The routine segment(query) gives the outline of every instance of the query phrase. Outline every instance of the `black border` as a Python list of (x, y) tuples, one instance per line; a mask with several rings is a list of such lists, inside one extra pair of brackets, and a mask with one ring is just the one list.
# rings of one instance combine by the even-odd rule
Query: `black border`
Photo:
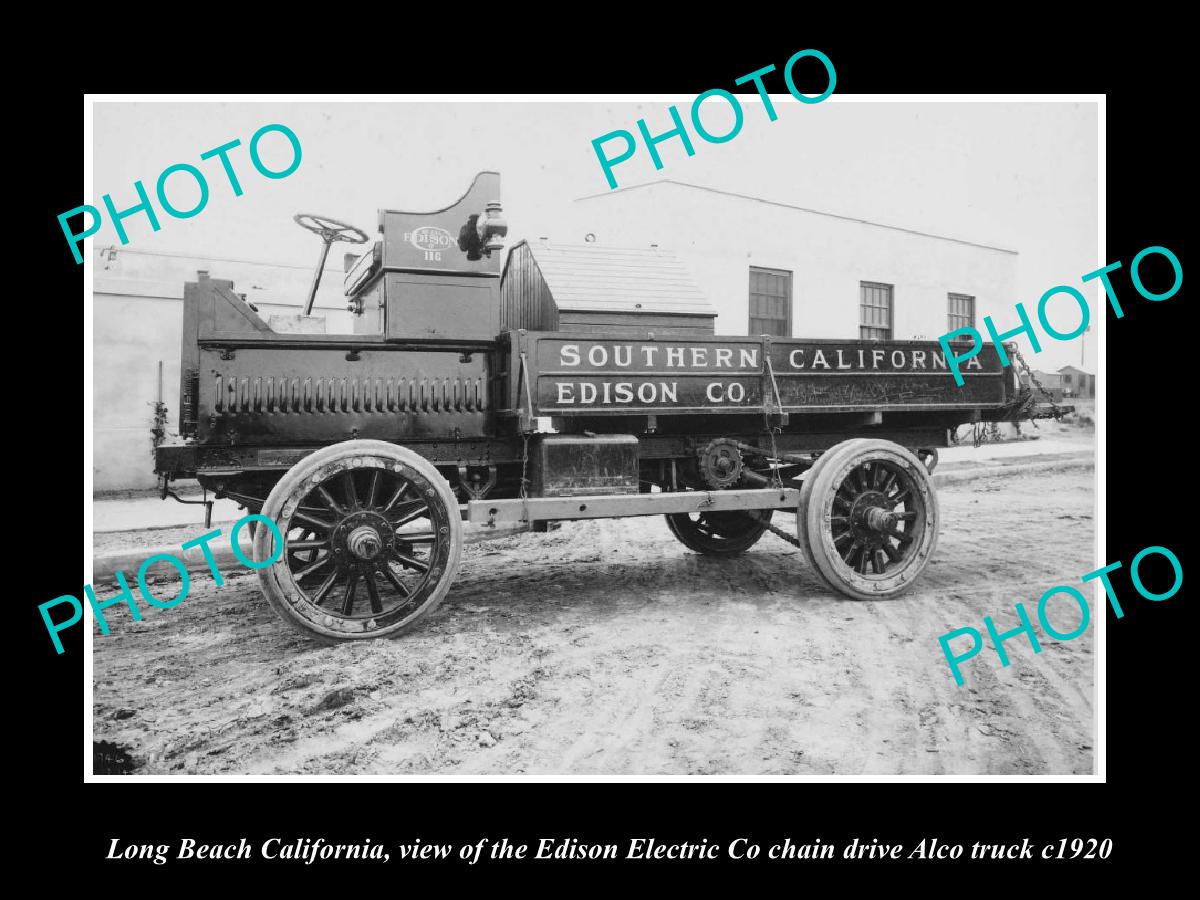
[[(438, 785), (212, 785), (191, 789), (168, 785), (82, 785), (81, 630), (70, 632), (61, 658), (50, 648), (35, 604), (78, 589), (75, 549), (58, 556), (57, 548), (80, 502), (70, 474), (78, 471), (75, 355), (81, 345), (68, 324), (81, 295), (82, 270), (65, 253), (55, 215), (77, 204), (82, 95), (64, 87), (39, 92), (18, 115), (39, 135), (36, 150), (26, 147), (34, 234), (18, 244), (38, 261), (13, 260), (25, 311), (16, 322), (27, 385), (50, 383), (42, 390), (13, 389), (35, 402), (10, 411), (10, 441), (20, 426), (35, 434), (38, 498), (12, 566), (26, 626), (14, 739), (26, 748), (21, 761), (41, 786), (23, 808), (34, 815), (27, 842), (59, 864), (79, 858), (87, 872), (113, 882), (238, 875), (242, 863), (166, 866), (102, 863), (110, 838), (161, 844), (172, 835), (224, 841), (267, 834), (395, 841), (418, 835), (427, 842), (507, 836), (514, 841), (561, 835), (606, 842), (637, 834), (673, 841), (744, 836), (762, 840), (863, 837), (908, 844), (923, 833), (947, 841), (1019, 841), (1021, 837), (1113, 837), (1117, 849), (1108, 863), (1037, 868), (1076, 876), (1124, 863), (1161, 865), (1180, 853), (1183, 834), (1157, 827), (1190, 763), (1182, 748), (1182, 656), (1167, 637), (1186, 637), (1186, 590), (1165, 603), (1126, 601), (1124, 619), (1107, 616), (1107, 784), (1000, 783), (928, 784)], [(682, 92), (693, 95), (773, 62), (778, 69), (795, 50), (816, 46), (836, 62), (839, 93), (955, 93), (1082, 92), (1107, 94), (1107, 259), (1126, 262), (1149, 244), (1171, 247), (1187, 269), (1182, 219), (1190, 142), (1183, 138), (1182, 62), (1190, 56), (1161, 23), (1104, 32), (1017, 15), (983, 30), (973, 13), (948, 21), (867, 21), (820, 27), (803, 18), (775, 21), (763, 9), (743, 12), (754, 24), (726, 23), (694, 8), (687, 19), (703, 31), (642, 21), (616, 23), (616, 11), (596, 10), (596, 22), (575, 24), (566, 39), (539, 37), (556, 15), (478, 9), (458, 27), (444, 19), (427, 47), (410, 38), (417, 15), (385, 14), (383, 27), (409, 32), (401, 46), (357, 54), (350, 69), (359, 79), (331, 84), (313, 67), (308, 77), (273, 78), (296, 60), (263, 36), (243, 35), (255, 48), (240, 61), (216, 48), (205, 66), (172, 64), (170, 72), (136, 68), (89, 79), (93, 90), (229, 91), (336, 90), (359, 86), (469, 92)], [(1189, 510), (1187, 331), (1184, 291), (1160, 304), (1133, 298), (1126, 271), (1113, 280), (1127, 302), (1120, 322), (1107, 312), (1108, 540), (1103, 559), (1126, 561), (1150, 543), (1169, 546), (1188, 569), (1179, 513)], [(468, 870), (486, 881), (502, 871), (594, 878), (600, 865), (507, 864)], [(727, 869), (744, 878), (745, 864), (662, 864), (645, 866), (707, 878)], [(297, 873), (309, 882), (346, 877), (345, 867), (274, 867), (269, 877)], [(915, 863), (872, 867), (889, 879), (902, 868), (927, 878), (947, 869)], [(532, 23), (522, 39), (493, 30), (497, 16)], [(1135, 597), (1124, 572), (1113, 578), (1121, 597)], [(423, 874), (443, 872), (447, 866), (420, 865)]]

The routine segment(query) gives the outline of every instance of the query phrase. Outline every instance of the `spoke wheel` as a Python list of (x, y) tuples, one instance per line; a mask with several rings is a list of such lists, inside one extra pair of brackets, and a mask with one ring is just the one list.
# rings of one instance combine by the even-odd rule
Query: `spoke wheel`
[[(306, 457), (284, 476), (267, 499), (263, 512), (277, 523), (285, 538), (285, 551), (275, 564), (258, 572), (263, 591), (273, 608), (293, 627), (326, 640), (347, 640), (399, 635), (433, 611), (445, 595), (458, 569), (462, 546), (462, 529), (458, 504), (447, 482), (430, 463), (408, 449), (381, 441), (357, 440), (331, 446)], [(267, 559), (273, 552), (271, 532), (262, 527), (255, 536), (256, 559)]]
[(894, 596), (909, 588), (926, 566), (936, 547), (938, 526), (938, 502), (928, 470), (910, 451), (889, 441), (860, 439), (847, 441), (821, 456), (805, 477), (801, 493), (798, 521), (800, 544), (810, 565), (832, 589), (858, 600)]
[(699, 553), (713, 555), (733, 555), (743, 552), (757, 542), (765, 532), (771, 519), (772, 509), (756, 511), (720, 511), (695, 514), (682, 513), (665, 515), (669, 528), (676, 538), (687, 547)]

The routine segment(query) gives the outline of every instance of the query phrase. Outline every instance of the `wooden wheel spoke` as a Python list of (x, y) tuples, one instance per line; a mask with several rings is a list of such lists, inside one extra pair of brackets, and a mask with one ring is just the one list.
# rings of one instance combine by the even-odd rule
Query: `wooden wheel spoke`
[(364, 579), (369, 597), (372, 612), (377, 614), (383, 612), (383, 606), (375, 579), (374, 573), (369, 573)]
[(339, 516), (345, 517), (346, 513), (346, 509), (337, 501), (323, 484), (317, 486), (316, 491), (330, 509)]
[(318, 530), (319, 533), (328, 533), (332, 531), (335, 524), (297, 511), (293, 516), (293, 520), (305, 523)]
[(853, 537), (852, 531), (846, 530), (836, 537), (834, 538), (833, 542), (835, 546)]
[(831, 525), (839, 524), (848, 525), (850, 520), (848, 516), (832, 516), (830, 520)]
[(411, 596), (411, 592), (400, 580), (395, 573), (391, 570), (390, 566), (385, 565), (381, 570), (384, 576), (401, 596), (406, 599)]
[(312, 600), (314, 604), (320, 605), (330, 592), (339, 574), (338, 570), (335, 569), (321, 585), (314, 594)]
[(901, 554), (893, 547), (889, 541), (885, 538), (883, 545), (883, 551), (893, 563), (898, 562), (901, 558)]
[(408, 490), (410, 486), (407, 481), (403, 481), (380, 510), (381, 514), (387, 515), (393, 508), (402, 498)]
[(420, 560), (402, 553), (397, 550), (393, 549), (392, 554), (399, 562), (407, 568), (411, 568), (423, 573), (428, 572), (429, 568), (428, 564)]
[(413, 532), (409, 533), (397, 532), (396, 539), (401, 542), (409, 544), (426, 543), (432, 543), (436, 541), (437, 535), (432, 532)]
[(288, 549), (295, 552), (310, 550), (320, 549), (328, 546), (330, 542), (328, 539), (312, 540), (314, 539), (306, 539), (288, 543)]
[(382, 470), (376, 467), (372, 472), (369, 484), (368, 492), (365, 507), (372, 510), (375, 506), (379, 483), (381, 479)]
[(352, 614), (354, 607), (356, 589), (359, 578), (358, 574), (351, 574), (344, 593), (342, 601), (341, 614), (347, 616)]
[(412, 500), (395, 507), (399, 512), (395, 513), (396, 517), (389, 516), (389, 520), (394, 528), (399, 528), (406, 524), (424, 516), (428, 511), (428, 505), (422, 500)]
[(330, 563), (333, 559), (332, 554), (326, 554), (325, 556), (297, 571), (293, 573), (293, 577), (298, 581), (303, 578)]
[(887, 560), (882, 549), (876, 549), (872, 558), (872, 566), (876, 574), (884, 574), (887, 566)]
[(851, 564), (851, 560), (861, 548), (861, 544), (858, 540), (854, 540), (847, 553), (843, 555), (843, 561), (849, 565)]
[(900, 520), (905, 521), (912, 521), (916, 519), (918, 515), (916, 511), (907, 511), (893, 514)]
[(911, 490), (905, 488), (893, 497), (889, 498), (888, 502), (889, 508), (894, 508), (911, 497)]
[(897, 478), (897, 473), (893, 471), (888, 473), (888, 477), (885, 483), (881, 489), (881, 492), (886, 496), (896, 484)]
[(360, 509), (360, 505), (355, 486), (352, 470), (346, 470), (342, 476), (343, 488), (347, 498), (349, 511), (354, 511)]

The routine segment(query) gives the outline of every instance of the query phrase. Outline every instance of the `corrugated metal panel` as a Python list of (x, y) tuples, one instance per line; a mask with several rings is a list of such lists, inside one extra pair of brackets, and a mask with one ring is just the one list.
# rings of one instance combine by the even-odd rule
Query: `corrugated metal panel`
[(631, 249), (602, 246), (594, 244), (570, 245), (547, 243), (523, 244), (524, 253), (514, 247), (514, 255), (524, 260), (526, 254), (531, 257), (559, 311), (688, 313), (715, 317), (717, 311), (706, 299), (680, 260), (669, 252), (657, 249)]

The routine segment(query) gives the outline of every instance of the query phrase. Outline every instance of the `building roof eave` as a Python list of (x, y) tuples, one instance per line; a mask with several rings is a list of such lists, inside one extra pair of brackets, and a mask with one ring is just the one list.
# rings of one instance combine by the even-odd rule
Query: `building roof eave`
[(1015, 256), (1019, 255), (1018, 251), (1010, 249), (889, 224), (881, 223), (858, 217), (848, 216), (763, 198), (670, 179), (662, 179), (655, 181), (614, 189), (606, 192), (583, 196), (575, 199), (576, 203), (615, 195), (615, 194), (668, 184), (676, 186), (798, 211), (806, 213), (885, 229), (974, 247)]

